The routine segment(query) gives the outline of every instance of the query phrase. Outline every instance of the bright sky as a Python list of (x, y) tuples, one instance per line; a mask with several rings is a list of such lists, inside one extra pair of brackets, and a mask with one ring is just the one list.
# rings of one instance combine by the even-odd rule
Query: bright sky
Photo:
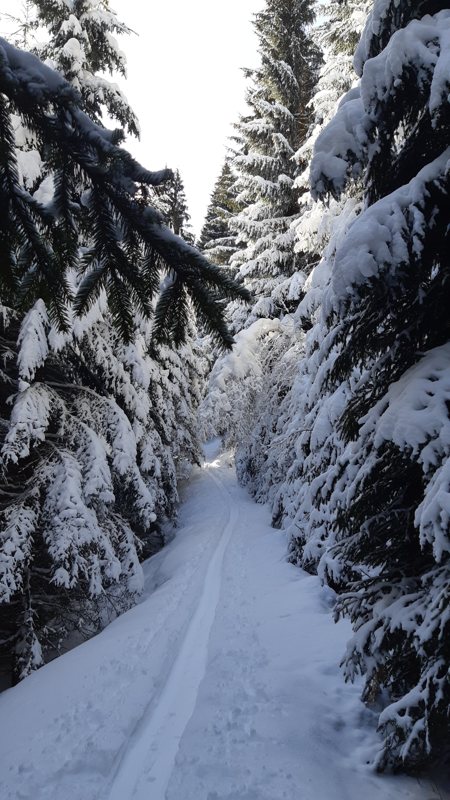
[(257, 64), (257, 45), (251, 21), (253, 13), (264, 6), (263, 0), (228, 0), (222, 3), (207, 0), (111, 0), (111, 5), (122, 20), (140, 35), (123, 38), (121, 45), (128, 59), (128, 80), (122, 86), (139, 119), (141, 127), (141, 142), (128, 141), (127, 147), (147, 167), (157, 169), (166, 166), (179, 169), (184, 180), (194, 231), (199, 234), (214, 183), (220, 171), (225, 153), (225, 143), (233, 123), (244, 108), (245, 80), (240, 68)]

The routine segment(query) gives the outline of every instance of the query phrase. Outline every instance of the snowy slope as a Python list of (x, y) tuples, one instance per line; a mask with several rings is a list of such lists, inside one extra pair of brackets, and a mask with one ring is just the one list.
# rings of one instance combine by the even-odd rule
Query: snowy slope
[(334, 626), (329, 611), (330, 593), (321, 589), (318, 580), (286, 563), (284, 535), (270, 528), (268, 509), (256, 505), (237, 484), (227, 456), (217, 458), (211, 449), (209, 463), (196, 472), (187, 490), (176, 540), (146, 564), (146, 592), (141, 604), (110, 625), (102, 634), (55, 661), (0, 697), (1, 740), (0, 751), (0, 797), (4, 800), (252, 800), (404, 800), (433, 800), (433, 789), (413, 778), (377, 777), (365, 762), (374, 745), (373, 718), (358, 700), (358, 689), (344, 684), (337, 665), (349, 633), (346, 623)]

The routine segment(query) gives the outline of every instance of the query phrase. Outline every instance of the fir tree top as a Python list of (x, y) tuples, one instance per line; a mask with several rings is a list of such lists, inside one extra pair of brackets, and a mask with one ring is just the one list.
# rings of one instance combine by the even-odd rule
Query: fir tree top
[(213, 190), (198, 244), (199, 248), (215, 263), (222, 265), (228, 264), (230, 258), (238, 248), (236, 240), (229, 228), (229, 222), (231, 217), (239, 212), (240, 206), (236, 198), (236, 193), (234, 189), (236, 178), (232, 171), (228, 160), (226, 160)]
[(155, 191), (155, 204), (162, 215), (164, 221), (176, 235), (180, 236), (187, 241), (192, 244), (195, 239), (190, 229), (190, 216), (188, 209), (184, 185), (178, 168), (174, 173), (172, 178)]
[(254, 294), (256, 301), (250, 316), (245, 319), (241, 309), (231, 311), (234, 326), (239, 328), (258, 317), (276, 317), (290, 311), (299, 298), (303, 278), (293, 278), (301, 269), (301, 261), (295, 252), (291, 225), (299, 214), (298, 202), (301, 191), (294, 183), (301, 170), (294, 156), (307, 133), (312, 117), (309, 103), (322, 56), (311, 38), (310, 28), (315, 15), (312, 0), (267, 0), (265, 8), (255, 16), (255, 25), (260, 47), (261, 64), (258, 68), (244, 71), (250, 81), (247, 101), (251, 112), (237, 123), (239, 150), (232, 163), (238, 175), (236, 183), (238, 202), (242, 203), (242, 211), (231, 220), (231, 229), (247, 247), (233, 258), (233, 264), (240, 267), (239, 276)]
[(108, 0), (33, 0), (37, 9), (38, 21), (47, 28), (51, 39), (40, 49), (39, 56), (52, 61), (54, 65), (81, 94), (85, 111), (97, 122), (101, 122), (103, 108), (125, 128), (132, 134), (139, 135), (138, 122), (129, 104), (117, 85), (100, 76), (99, 73), (119, 74), (126, 76), (126, 62), (115, 38), (117, 34), (131, 33), (130, 29), (120, 21), (110, 7)]

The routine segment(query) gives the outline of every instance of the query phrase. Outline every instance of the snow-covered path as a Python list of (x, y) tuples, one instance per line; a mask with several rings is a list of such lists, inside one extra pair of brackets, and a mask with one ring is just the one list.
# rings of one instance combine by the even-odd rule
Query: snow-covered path
[(337, 665), (349, 633), (346, 623), (334, 625), (329, 612), (330, 596), (315, 579), (286, 563), (284, 535), (270, 528), (268, 510), (255, 504), (237, 484), (226, 455), (215, 459), (213, 453), (208, 464), (198, 470), (188, 486), (176, 540), (146, 564), (146, 593), (141, 603), (92, 640), (68, 653), (0, 697), (0, 799), (5, 800), (278, 800), (412, 800), (432, 800), (440, 795), (415, 779), (375, 776), (366, 762), (376, 740), (371, 716), (358, 700), (358, 688), (344, 685)]
[(220, 499), (227, 511), (227, 521), (219, 530), (218, 541), (207, 566), (201, 595), (157, 703), (154, 707), (150, 707), (142, 719), (135, 737), (131, 739), (124, 756), (119, 763), (110, 795), (110, 800), (122, 800), (127, 797), (148, 798), (150, 788), (152, 796), (164, 798), (174, 767), (181, 738), (196, 706), (200, 684), (206, 672), (209, 640), (220, 594), (224, 555), (238, 520), (237, 507), (231, 502), (231, 498), (222, 481), (208, 471), (209, 475), (219, 489)]

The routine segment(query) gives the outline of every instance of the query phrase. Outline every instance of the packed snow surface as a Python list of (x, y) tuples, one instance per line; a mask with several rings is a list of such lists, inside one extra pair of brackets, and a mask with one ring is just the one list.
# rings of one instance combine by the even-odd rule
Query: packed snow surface
[(1, 696), (0, 797), (4, 800), (235, 800), (379, 800), (432, 800), (435, 792), (415, 778), (376, 776), (367, 762), (375, 749), (374, 717), (358, 700), (358, 687), (344, 685), (338, 666), (349, 632), (347, 623), (333, 624), (329, 609), (333, 596), (313, 577), (286, 562), (285, 535), (270, 528), (268, 508), (257, 506), (237, 483), (229, 454), (221, 456), (212, 444), (204, 467), (196, 471), (186, 490), (176, 539), (145, 565), (146, 587), (141, 603), (118, 619), (98, 636), (58, 659)]

